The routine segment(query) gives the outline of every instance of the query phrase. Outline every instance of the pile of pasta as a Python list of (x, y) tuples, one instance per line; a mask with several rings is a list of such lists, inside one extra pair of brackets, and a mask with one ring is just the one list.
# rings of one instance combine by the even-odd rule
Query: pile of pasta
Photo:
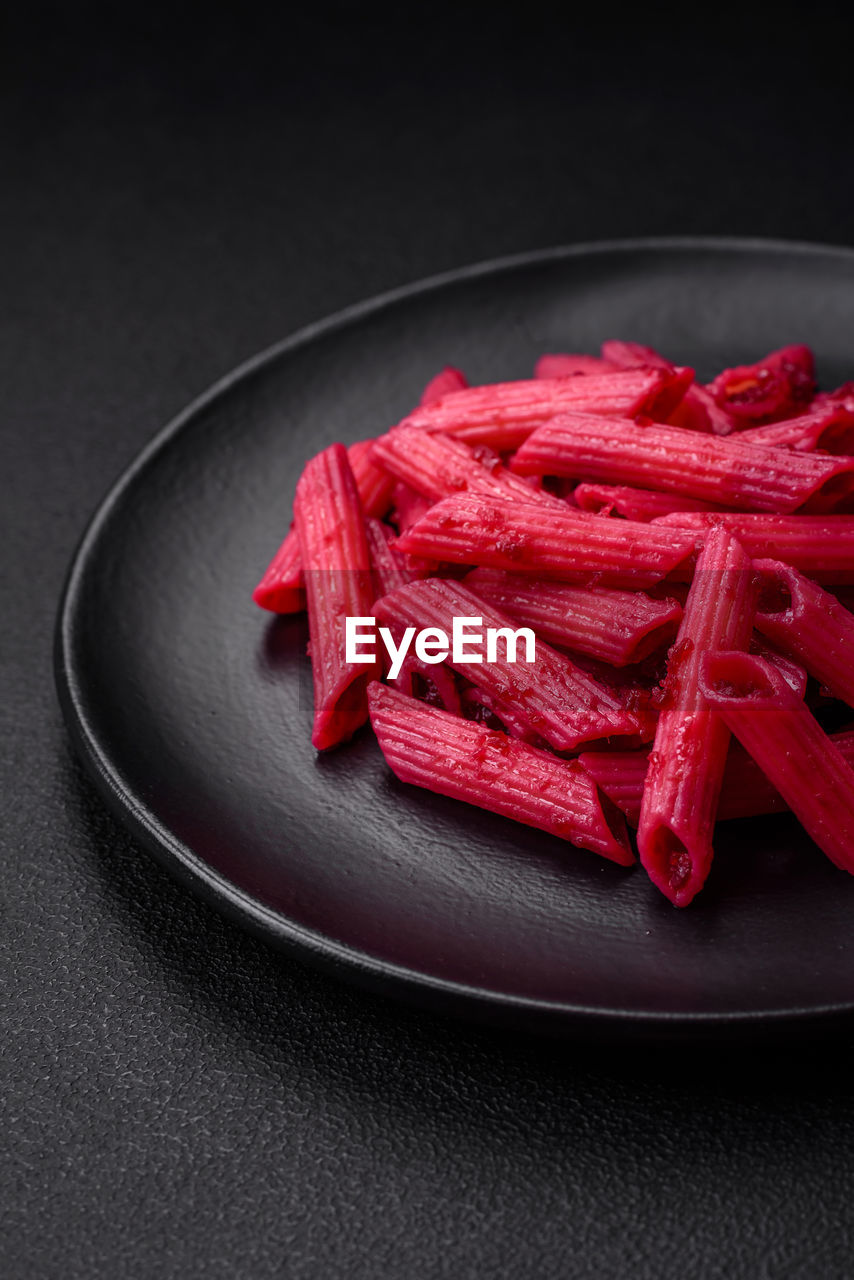
[[(854, 703), (854, 513), (854, 383), (820, 394), (809, 348), (788, 346), (750, 365), (727, 369), (706, 385), (647, 346), (610, 340), (598, 355), (543, 355), (532, 379), (476, 386), (448, 367), (429, 383), (416, 410), (377, 439), (326, 448), (308, 462), (296, 488), (293, 525), (253, 595), (259, 605), (278, 614), (308, 609), (315, 703), (312, 743), (321, 752), (347, 741), (369, 717), (386, 760), (399, 779), (529, 824), (628, 867), (636, 860), (626, 822), (636, 829), (637, 855), (654, 884), (678, 907), (691, 902), (709, 875), (716, 821), (790, 810), (836, 866), (854, 873), (854, 730), (827, 732), (831, 707), (839, 728)], [(474, 665), (409, 652), (392, 680), (380, 651), (369, 663), (346, 661), (345, 618), (375, 619), (398, 644), (409, 628), (452, 631), (455, 618), (480, 618), (484, 628), (531, 628), (536, 636), (536, 662), (513, 662), (508, 652)]]

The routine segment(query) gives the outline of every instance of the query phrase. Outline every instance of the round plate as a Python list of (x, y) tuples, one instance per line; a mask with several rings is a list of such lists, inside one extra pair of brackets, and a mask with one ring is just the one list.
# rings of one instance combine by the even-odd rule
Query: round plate
[(451, 1009), (563, 1032), (719, 1033), (831, 1022), (854, 1007), (854, 882), (833, 867), (787, 816), (719, 826), (715, 866), (703, 895), (685, 911), (672, 908), (638, 869), (628, 871), (508, 820), (399, 784), (389, 772), (368, 729), (343, 749), (319, 758), (309, 745), (312, 703), (304, 618), (274, 619), (254, 607), (250, 593), (287, 526), (294, 486), (303, 462), (321, 447), (379, 434), (413, 406), (425, 381), (445, 363), (457, 364), (475, 383), (529, 376), (536, 356), (551, 350), (595, 351), (603, 338), (622, 337), (652, 344), (703, 377), (792, 341), (813, 344), (823, 386), (854, 375), (854, 251), (767, 242), (671, 240), (577, 246), (485, 264), (388, 294), (305, 330), (231, 374), (166, 428), (116, 485), (89, 527), (72, 567), (60, 612), (56, 661), (60, 698), (76, 744), (108, 803), (147, 846), (196, 888), (266, 938), (369, 985)]

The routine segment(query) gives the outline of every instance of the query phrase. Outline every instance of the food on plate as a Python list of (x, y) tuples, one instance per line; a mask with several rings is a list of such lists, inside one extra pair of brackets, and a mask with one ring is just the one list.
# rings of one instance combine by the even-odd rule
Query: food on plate
[(344, 744), (369, 718), (387, 762), (399, 779), (536, 827), (625, 866), (635, 861), (627, 825), (636, 828), (639, 860), (653, 884), (680, 908), (695, 899), (711, 871), (717, 822), (791, 810), (835, 865), (854, 873), (854, 613), (854, 387), (819, 392), (810, 348), (795, 344), (722, 372), (706, 385), (647, 345), (610, 339), (599, 352), (541, 355), (531, 379), (474, 386), (451, 365), (430, 380), (414, 410), (369, 441), (330, 445), (308, 461), (296, 491), (293, 523), (254, 593), (257, 604), (277, 614), (307, 609), (315, 696), (312, 744), (320, 751)]

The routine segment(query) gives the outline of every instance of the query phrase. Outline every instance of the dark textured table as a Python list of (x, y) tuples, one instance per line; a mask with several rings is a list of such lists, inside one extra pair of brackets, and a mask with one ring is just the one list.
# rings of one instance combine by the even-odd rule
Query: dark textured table
[(849, 37), (812, 7), (809, 28), (711, 13), (695, 32), (664, 13), (622, 29), (609, 11), (596, 26), (524, 14), (431, 12), (390, 27), (374, 10), (319, 9), (272, 25), (248, 8), (232, 21), (208, 10), (178, 26), (164, 5), (118, 25), (105, 7), (84, 5), (68, 17), (50, 5), (9, 20), (0, 93), (3, 608), (0, 617), (3, 829), (0, 874), (0, 1271), (8, 1280), (143, 1277), (842, 1277), (851, 1274), (854, 1113), (854, 1040), (743, 1050), (553, 1045), (443, 1020), (348, 989), (266, 949), (177, 887), (105, 812), (69, 751), (51, 677), (52, 626), (63, 574), (86, 520), (115, 476), (163, 422), (221, 373), (290, 330), (361, 297), (448, 267), (526, 248), (619, 235), (707, 232), (853, 241), (849, 76), (836, 51)]

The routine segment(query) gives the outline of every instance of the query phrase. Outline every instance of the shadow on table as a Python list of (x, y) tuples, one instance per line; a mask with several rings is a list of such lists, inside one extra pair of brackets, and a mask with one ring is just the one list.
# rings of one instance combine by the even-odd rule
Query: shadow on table
[(163, 1001), (178, 983), (183, 1004), (228, 1040), (249, 1049), (277, 1078), (310, 1070), (365, 1098), (408, 1111), (410, 1120), (429, 1112), (449, 1117), (472, 1104), (483, 1114), (499, 1114), (511, 1103), (517, 1126), (526, 1112), (571, 1093), (576, 1100), (643, 1101), (646, 1116), (658, 1108), (671, 1117), (704, 1111), (748, 1123), (753, 1105), (783, 1112), (796, 1098), (804, 1115), (803, 1101), (854, 1100), (854, 1029), (844, 1024), (803, 1028), (796, 1037), (783, 1032), (757, 1043), (711, 1037), (700, 1043), (674, 1036), (661, 1042), (564, 1040), (494, 1028), (416, 1008), (344, 984), (268, 947), (213, 910), (172, 878), (111, 817), (77, 762), (69, 759), (67, 770), (68, 804), (98, 874), (107, 901), (145, 965), (162, 978)]

